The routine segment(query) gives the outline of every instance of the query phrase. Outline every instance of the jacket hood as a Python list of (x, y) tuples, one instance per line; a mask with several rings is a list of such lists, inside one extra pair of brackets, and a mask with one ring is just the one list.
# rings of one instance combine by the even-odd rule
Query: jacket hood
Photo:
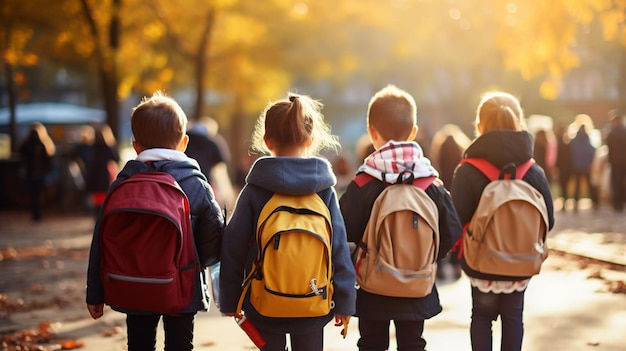
[(467, 149), (464, 154), (464, 158), (482, 158), (487, 160), (498, 167), (502, 167), (512, 162), (519, 164), (526, 162), (533, 156), (533, 140), (531, 134), (525, 131), (495, 130), (484, 134), (475, 139), (471, 145)]
[(263, 157), (256, 160), (251, 169), (246, 179), (246, 183), (251, 184), (275, 193), (299, 195), (304, 194), (316, 193), (329, 188), (336, 184), (336, 178), (332, 171), (332, 167), (327, 160), (317, 157), (304, 158), (294, 157)]
[(358, 172), (364, 172), (374, 177), (379, 180), (392, 184), (406, 179), (402, 179), (407, 172), (411, 174), (416, 178), (435, 176), (439, 174), (431, 164), (430, 160), (424, 157), (421, 147), (415, 142), (401, 142), (389, 141), (366, 158), (363, 165), (359, 167)]
[(143, 160), (139, 159), (128, 161), (118, 175), (116, 182), (126, 179), (138, 172), (144, 172), (157, 170), (169, 173), (179, 182), (183, 181), (188, 178), (197, 177), (205, 181), (206, 181), (206, 177), (202, 174), (196, 161), (190, 158), (178, 159), (159, 159)]

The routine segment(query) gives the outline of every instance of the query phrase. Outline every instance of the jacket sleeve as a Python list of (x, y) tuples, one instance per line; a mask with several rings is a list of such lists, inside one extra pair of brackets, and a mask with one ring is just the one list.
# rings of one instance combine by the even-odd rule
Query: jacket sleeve
[(335, 191), (331, 189), (330, 193), (330, 197), (327, 203), (330, 211), (333, 231), (332, 246), (332, 261), (334, 272), (333, 276), (335, 309), (334, 310), (336, 314), (351, 315), (355, 314), (356, 304), (356, 290), (355, 288), (356, 276), (350, 256), (347, 240), (344, 220), (340, 211)]
[(538, 165), (534, 165), (524, 178), (526, 180), (541, 193), (543, 197), (546, 204), (548, 215), (548, 221), (549, 223), (548, 230), (551, 230), (554, 226), (555, 222), (554, 215), (554, 211), (553, 200), (551, 192), (549, 183), (543, 171)]
[(194, 188), (190, 189), (190, 196), (201, 203), (199, 205), (192, 205), (192, 216), (194, 219), (194, 237), (201, 265), (207, 267), (221, 261), (221, 248), (223, 233), (225, 222), (224, 215), (215, 199), (212, 189), (206, 182), (197, 182)]
[(239, 299), (242, 292), (242, 284), (244, 280), (247, 269), (248, 258), (251, 254), (253, 236), (255, 232), (256, 220), (257, 216), (254, 212), (250, 196), (250, 188), (247, 186), (243, 188), (240, 194), (231, 217), (224, 231), (224, 236), (222, 244), (222, 259), (220, 269), (219, 287), (220, 309), (221, 313), (235, 313)]
[(346, 190), (341, 197), (339, 201), (340, 208), (345, 224), (347, 235), (347, 242), (359, 243), (362, 238), (370, 216), (375, 199), (385, 186), (381, 181), (373, 181), (360, 188), (353, 180), (349, 184)]
[(468, 223), (471, 219), (478, 205), (484, 187), (489, 183), (489, 179), (472, 166), (468, 164), (461, 164), (455, 171), (450, 192), (452, 200), (462, 226)]
[(429, 194), (434, 200), (439, 212), (439, 222), (440, 244), (437, 260), (443, 259), (452, 248), (456, 242), (461, 236), (463, 227), (460, 221), (451, 197), (446, 188), (442, 185), (439, 186), (431, 185), (428, 190)]
[(99, 238), (98, 233), (99, 223), (96, 223), (91, 245), (88, 264), (87, 275), (86, 298), (86, 303), (92, 305), (104, 304), (104, 288), (100, 276), (100, 272), (101, 256), (99, 246)]

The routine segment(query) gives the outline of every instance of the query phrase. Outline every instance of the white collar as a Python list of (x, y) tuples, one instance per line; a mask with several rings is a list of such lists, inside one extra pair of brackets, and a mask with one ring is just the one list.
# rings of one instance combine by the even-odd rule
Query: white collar
[(136, 158), (137, 161), (145, 162), (150, 161), (159, 161), (163, 160), (178, 161), (184, 161), (188, 159), (187, 155), (185, 153), (175, 150), (171, 149), (159, 148), (153, 148), (151, 149), (147, 149), (141, 152)]

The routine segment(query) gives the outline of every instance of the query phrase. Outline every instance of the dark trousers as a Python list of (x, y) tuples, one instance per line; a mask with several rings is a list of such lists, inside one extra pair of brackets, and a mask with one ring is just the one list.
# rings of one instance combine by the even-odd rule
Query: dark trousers
[(612, 204), (613, 208), (617, 211), (622, 211), (624, 208), (624, 204), (626, 200), (626, 168), (622, 167), (618, 167), (612, 166), (611, 169), (610, 180), (611, 178), (611, 188)]
[(472, 287), (472, 312), (470, 330), (471, 342), (473, 351), (492, 351), (492, 323), (500, 316), (502, 325), (501, 348), (502, 351), (520, 351), (524, 332), (523, 323), (524, 291), (505, 294), (485, 293), (479, 291), (477, 287)]
[[(293, 335), (295, 334), (290, 334), (291, 346), (291, 351), (323, 351), (323, 328), (319, 328), (319, 330), (311, 333)], [(273, 333), (264, 331), (262, 334), (266, 342), (265, 346), (260, 350), (265, 351), (287, 351), (286, 338), (286, 333)]]
[(570, 174), (568, 173), (563, 172), (563, 174), (559, 173), (558, 182), (559, 182), (559, 186), (561, 193), (561, 198), (562, 196), (564, 203), (568, 198), (568, 188), (569, 182), (571, 178)]
[(156, 350), (156, 342), (157, 326), (162, 316), (165, 335), (165, 351), (185, 351), (193, 349), (193, 333), (195, 313), (190, 313), (177, 316), (158, 315), (158, 314), (149, 315), (127, 314), (126, 321), (127, 327), (128, 343), (128, 351), (152, 351)]
[(589, 191), (589, 195), (594, 205), (598, 205), (598, 199), (596, 194), (596, 190), (595, 186), (591, 183), (591, 173), (582, 171), (584, 172), (575, 172), (573, 175), (575, 183), (574, 198), (576, 202), (576, 207), (578, 201), (580, 197), (580, 193), (581, 183), (584, 180), (587, 184), (588, 189)]
[[(360, 335), (357, 345), (360, 351), (384, 351), (389, 349), (389, 334), (390, 320), (369, 320), (359, 319), (358, 323)], [(425, 351), (426, 342), (422, 336), (424, 328), (424, 321), (402, 320), (394, 320), (396, 335), (397, 349), (400, 351)]]
[(28, 181), (30, 200), (30, 207), (33, 221), (37, 221), (41, 220), (41, 195), (44, 188), (44, 177), (35, 177)]

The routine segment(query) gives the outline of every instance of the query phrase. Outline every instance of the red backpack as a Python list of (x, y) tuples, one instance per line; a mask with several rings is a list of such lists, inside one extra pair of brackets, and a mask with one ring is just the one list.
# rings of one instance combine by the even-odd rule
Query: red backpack
[(136, 174), (118, 184), (109, 194), (103, 206), (99, 230), (99, 241), (101, 256), (101, 277), (104, 287), (105, 303), (115, 309), (143, 311), (166, 314), (174, 314), (191, 304), (194, 294), (197, 276), (200, 269), (193, 236), (188, 198), (174, 178), (168, 173), (155, 171)]

